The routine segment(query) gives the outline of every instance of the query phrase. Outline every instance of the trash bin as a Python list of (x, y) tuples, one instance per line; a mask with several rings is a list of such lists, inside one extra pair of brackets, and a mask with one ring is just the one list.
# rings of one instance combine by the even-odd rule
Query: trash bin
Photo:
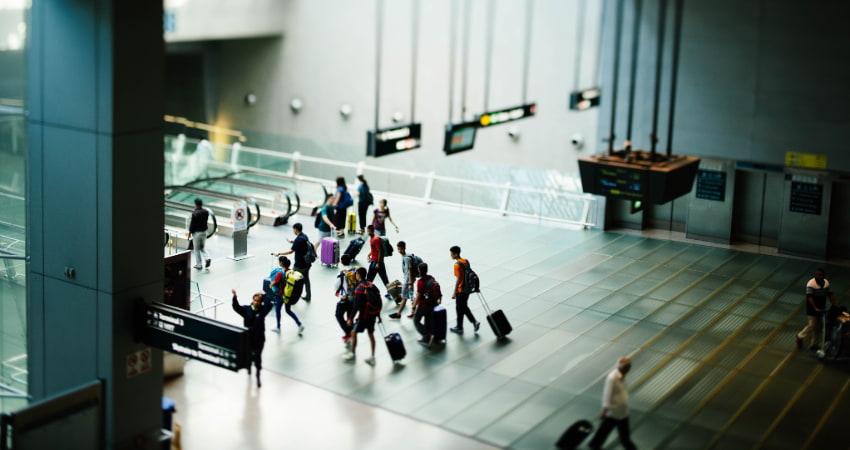
[(167, 397), (163, 396), (162, 399), (163, 423), (162, 428), (171, 431), (172, 429), (172, 416), (176, 409), (175, 406), (175, 401)]

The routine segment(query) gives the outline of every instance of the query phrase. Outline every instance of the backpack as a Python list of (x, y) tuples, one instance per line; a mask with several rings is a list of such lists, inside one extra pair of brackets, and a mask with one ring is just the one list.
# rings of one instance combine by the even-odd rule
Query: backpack
[(339, 294), (341, 299), (349, 299), (352, 297), (357, 285), (356, 272), (357, 267), (352, 267), (349, 269), (340, 271), (340, 272), (337, 276), (337, 288), (336, 293)]
[(374, 283), (369, 282), (366, 286), (366, 302), (364, 311), (367, 317), (372, 317), (377, 316), (380, 314), (382, 307), (382, 297), (378, 288)]
[(433, 276), (429, 276), (429, 278), (425, 279), (424, 291), (421, 292), (424, 298), (426, 303), (432, 305), (436, 305), (442, 297), (441, 289), (440, 285)]
[(381, 245), (383, 257), (389, 257), (393, 255), (393, 247), (388, 238), (384, 237), (380, 237), (381, 241)]
[(465, 264), (458, 261), (457, 264), (460, 264), (464, 272), (463, 285), (462, 283), (461, 292), (464, 293), (480, 292), (480, 281), (477, 275), (471, 268), (468, 261)]
[(300, 298), (303, 289), (304, 281), (303, 274), (296, 270), (290, 270), (286, 272), (286, 284), (283, 290), (283, 299), (285, 303), (292, 305), (296, 304)]
[(322, 218), (321, 209), (315, 216), (314, 224), (315, 228), (319, 228), (322, 221)]
[(353, 200), (350, 194), (347, 190), (343, 190), (342, 193), (339, 204), (338, 203), (337, 208), (347, 208), (353, 205)]
[[(285, 281), (283, 275), (280, 273), (284, 270), (279, 267), (272, 270), (269, 276), (271, 293), (275, 296), (280, 297), (281, 295), (281, 286)], [(271, 283), (276, 283), (272, 287)]]
[(308, 264), (310, 264), (314, 263), (317, 259), (317, 254), (314, 246), (310, 243), (309, 239), (305, 239), (307, 246), (307, 250), (305, 255), (305, 259)]
[[(414, 276), (412, 277), (415, 279), (419, 277), (419, 273), (418, 269), (419, 265), (424, 262), (422, 258), (414, 254), (411, 253), (406, 255), (409, 259), (408, 269), (412, 271)], [(407, 275), (405, 273), (405, 278)]]

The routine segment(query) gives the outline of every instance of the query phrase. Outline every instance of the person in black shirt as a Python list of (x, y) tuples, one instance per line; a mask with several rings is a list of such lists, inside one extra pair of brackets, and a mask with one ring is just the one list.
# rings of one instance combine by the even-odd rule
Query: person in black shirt
[[(243, 317), (243, 326), (248, 329), (249, 345), (252, 360), (256, 368), (256, 372), (257, 388), (261, 387), (260, 373), (262, 366), (262, 353), (265, 341), (265, 319), (273, 307), (273, 303), (270, 301), (263, 302), (264, 294), (260, 292), (253, 294), (251, 305), (241, 305), (238, 303), (236, 291), (232, 288), (232, 307), (235, 312)], [(249, 364), (248, 370), (249, 376), (251, 370)]]
[(193, 241), (193, 247), (192, 252), (196, 263), (194, 269), (203, 269), (202, 263), (205, 263), (205, 267), (209, 268), (211, 263), (211, 259), (208, 253), (205, 249), (205, 245), (207, 234), (207, 224), (209, 216), (209, 212), (204, 208), (202, 199), (196, 197), (195, 202), (196, 207), (192, 214), (189, 230)]
[(308, 250), (308, 246), (312, 246), (307, 237), (303, 232), (303, 228), (301, 223), (295, 223), (293, 226), (293, 232), (296, 236), (294, 240), (289, 241), (292, 245), (290, 249), (284, 252), (272, 253), (275, 256), (294, 254), (293, 260), (294, 270), (301, 272), (304, 278), (304, 289), (305, 295), (301, 298), (307, 301), (311, 301), (311, 287), (309, 275), (309, 271), (311, 267), (311, 263), (305, 258)]

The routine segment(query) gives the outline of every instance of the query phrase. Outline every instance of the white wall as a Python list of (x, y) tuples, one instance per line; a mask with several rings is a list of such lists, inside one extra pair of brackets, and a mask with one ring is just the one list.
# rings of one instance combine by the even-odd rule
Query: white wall
[[(531, 0), (533, 17), (526, 99), (523, 78), (527, 1), (470, 0), (471, 16), (467, 24), (464, 14), (465, 1), (419, 0), (419, 29), (414, 118), (423, 124), (423, 148), (371, 161), (376, 164), (423, 170), (457, 165), (458, 161), (576, 172), (576, 157), (596, 153), (597, 111), (570, 112), (567, 105), (568, 93), (576, 86), (593, 86), (601, 2), (587, 1), (581, 81), (574, 80), (576, 25), (580, 0)], [(222, 90), (234, 90), (220, 95), (219, 118), (226, 118), (228, 126), (293, 137), (288, 146), (307, 153), (353, 161), (365, 159), (366, 130), (375, 127), (376, 0), (295, 0), (287, 2), (250, 2), (266, 14), (279, 18), (283, 37), (278, 60), (270, 56), (265, 64), (257, 64), (250, 47), (227, 42), (221, 56)], [(391, 126), (393, 112), (401, 112), (407, 122), (411, 114), (411, 61), (414, 0), (384, 1), (383, 6), (379, 127)], [(522, 132), (518, 143), (507, 137), (508, 124), (480, 130), (474, 150), (446, 157), (442, 152), (444, 127), (449, 119), (451, 25), (454, 18), (457, 24), (452, 120), (461, 121), (461, 105), (467, 105), (467, 119), (484, 111), (519, 105), (525, 101), (539, 104), (536, 117), (511, 123)], [(485, 61), (489, 4), (494, 6), (492, 67), (487, 78)], [(186, 1), (198, 21), (210, 19), (214, 24), (220, 14), (211, 12), (223, 2), (207, 0), (206, 15), (198, 13), (196, 2)], [(242, 98), (247, 91), (256, 92), (261, 103), (248, 112)], [(587, 144), (581, 152), (571, 148), (569, 141), (574, 133), (585, 135)], [(287, 106), (294, 96), (303, 99), (304, 108), (296, 115)], [(351, 105), (354, 113), (345, 121), (338, 112), (342, 103)], [(469, 56), (463, 63), (463, 32), (469, 32)], [(254, 12), (242, 11), (231, 22), (256, 19)], [(178, 18), (178, 38), (203, 36), (182, 31)], [(225, 73), (237, 66), (245, 68), (241, 77)], [(461, 97), (464, 65), (467, 72), (465, 97)], [(206, 39), (217, 39), (224, 31), (216, 28)], [(186, 30), (200, 30), (202, 26), (182, 25)], [(484, 99), (485, 85), (489, 80), (489, 97)], [(226, 32), (236, 37), (238, 26)], [(268, 46), (255, 50), (267, 54)], [(255, 62), (241, 65), (247, 57)]]

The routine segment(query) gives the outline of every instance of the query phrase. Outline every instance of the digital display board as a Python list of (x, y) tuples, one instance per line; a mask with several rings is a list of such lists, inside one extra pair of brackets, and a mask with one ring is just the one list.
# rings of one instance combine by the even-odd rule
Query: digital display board
[(610, 196), (635, 200), (641, 200), (645, 197), (646, 175), (646, 170), (638, 170), (630, 168), (611, 166), (599, 166), (596, 179), (597, 183), (596, 191), (601, 195)]
[(726, 173), (721, 171), (699, 169), (697, 174), (696, 185), (696, 198), (718, 201), (725, 201)]
[(248, 333), (247, 329), (220, 322), (163, 304), (143, 304), (139, 309), (140, 331), (143, 342), (152, 346), (234, 371), (249, 367)]
[(571, 92), (569, 99), (569, 109), (581, 111), (600, 105), (600, 88), (592, 88), (583, 90)]
[(447, 155), (471, 149), (473, 148), (478, 127), (478, 122), (465, 122), (461, 123), (451, 123), (446, 125), (444, 145), (444, 151)]
[(421, 123), (412, 123), (405, 125), (375, 130), (369, 130), (367, 133), (367, 156), (379, 157), (393, 154), (421, 147)]
[(821, 211), (823, 196), (823, 184), (792, 181), (790, 200), (790, 211), (794, 212), (817, 215), (821, 215)]
[(620, 156), (596, 155), (578, 160), (583, 192), (609, 197), (660, 205), (668, 202), (690, 192), (694, 184), (700, 160), (695, 157), (673, 155), (661, 160), (653, 160), (648, 152), (634, 150), (626, 157)]
[(536, 102), (515, 107), (483, 113), (476, 117), (480, 127), (486, 127), (534, 116), (536, 112)]

